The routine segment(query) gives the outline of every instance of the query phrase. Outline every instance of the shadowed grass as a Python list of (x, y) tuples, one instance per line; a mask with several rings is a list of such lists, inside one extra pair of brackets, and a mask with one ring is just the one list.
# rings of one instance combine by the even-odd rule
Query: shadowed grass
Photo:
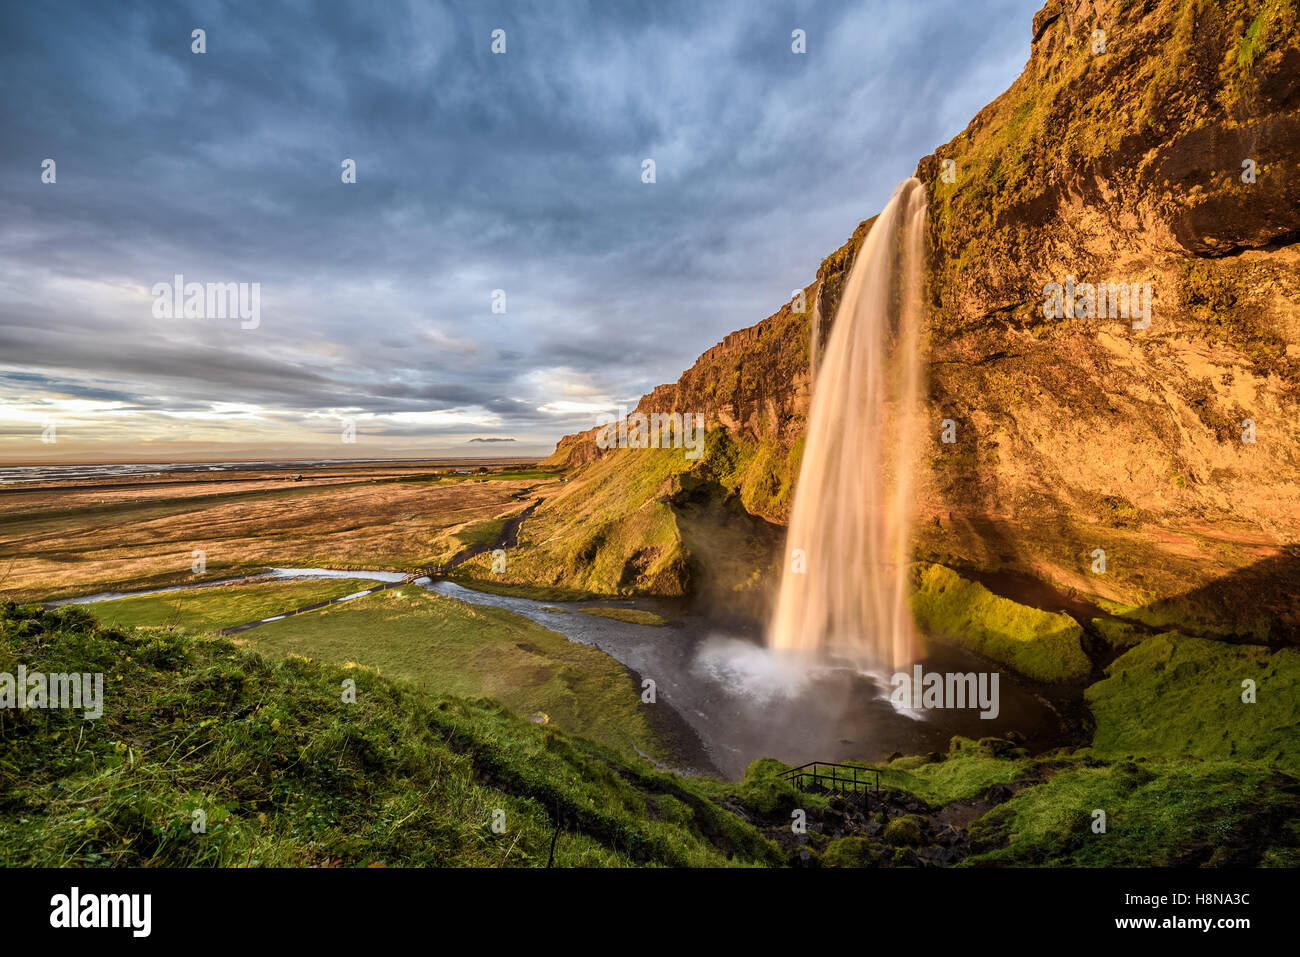
[[(436, 696), (373, 674), (292, 657), (274, 662), (225, 640), (99, 628), (81, 608), (0, 607), (0, 659), (43, 671), (102, 671), (106, 679), (106, 708), (99, 722), (60, 710), (0, 711), (0, 866), (465, 866), (545, 866), (557, 820), (563, 830), (555, 846), (556, 866), (716, 866), (731, 863), (776, 863), (776, 851), (755, 829), (701, 797), (673, 776), (651, 772), (605, 748), (517, 718), (495, 703)], [(344, 703), (340, 689), (348, 678), (356, 682), (356, 703)], [(195, 810), (206, 814), (206, 833), (194, 833)], [(506, 832), (494, 834), (490, 822), (503, 811)]]
[[(1133, 763), (1091, 766), (1084, 759), (993, 809), (970, 828), (977, 854), (965, 862), (972, 865), (1007, 864), (1045, 866), (1218, 866), (1268, 864), (1295, 866), (1300, 863), (1300, 846), (1284, 824), (1300, 810), (1300, 780), (1277, 770), (1234, 763)], [(1105, 833), (1094, 832), (1095, 811), (1105, 812)]]
[[(1200, 758), (1271, 762), (1285, 768), (1300, 768), (1300, 651), (1290, 648), (1272, 650), (1257, 646), (1229, 644), (1170, 632), (1145, 639), (1108, 666), (1105, 679), (1089, 687), (1084, 695), (1098, 721), (1093, 747), (1099, 754), (1161, 757), (1192, 756)], [(1254, 704), (1243, 701), (1246, 681), (1253, 683)]]
[(574, 642), (508, 610), (474, 605), (413, 587), (386, 591), (301, 616), (263, 625), (241, 635), (256, 649), (272, 657), (295, 654), (343, 664), (351, 661), (388, 677), (410, 681), (434, 692), (470, 698), (491, 697), (521, 715), (544, 711), (560, 729), (583, 735), (632, 756), (634, 746), (662, 761), (671, 758), (652, 730), (648, 706), (641, 702), (639, 687), (624, 666), (594, 647)]
[(351, 579), (331, 579), (311, 581), (283, 581), (226, 585), (180, 592), (126, 598), (95, 603), (87, 607), (100, 622), (109, 627), (175, 627), (194, 632), (206, 632), (258, 620), (355, 593), (376, 586), (376, 582)]

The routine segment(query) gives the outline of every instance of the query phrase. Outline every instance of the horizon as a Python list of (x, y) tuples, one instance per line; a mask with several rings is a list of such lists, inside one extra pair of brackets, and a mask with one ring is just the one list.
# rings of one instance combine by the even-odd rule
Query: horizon
[(506, 464), (535, 461), (536, 456), (429, 456), (396, 456), (353, 458), (333, 457), (268, 457), (256, 459), (232, 458), (177, 458), (165, 460), (143, 458), (103, 460), (92, 459), (42, 460), (18, 460), (7, 462), (0, 469), (80, 467), (101, 466), (156, 466), (162, 468), (174, 465), (238, 465), (317, 464), (362, 464), (408, 462), (416, 463), (459, 462), (478, 462), (486, 464)]

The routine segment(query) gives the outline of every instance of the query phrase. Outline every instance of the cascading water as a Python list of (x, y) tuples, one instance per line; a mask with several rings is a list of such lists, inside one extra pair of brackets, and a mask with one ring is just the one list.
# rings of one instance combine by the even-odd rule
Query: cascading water
[(920, 361), (918, 356), (921, 322), (926, 192), (914, 177), (899, 185), (872, 227), (853, 262), (822, 358), (814, 361), (815, 376), (803, 458), (791, 518), (781, 589), (767, 640), (772, 649), (808, 653), (824, 650), (856, 657), (869, 667), (899, 668), (915, 660), (917, 649), (908, 596), (915, 444), (919, 426)]

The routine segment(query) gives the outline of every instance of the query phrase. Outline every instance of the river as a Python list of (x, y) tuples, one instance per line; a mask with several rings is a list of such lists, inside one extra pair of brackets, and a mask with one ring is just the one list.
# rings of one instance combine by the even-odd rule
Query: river
[[(596, 647), (654, 685), (655, 706), (667, 709), (658, 726), (671, 728), (681, 756), (675, 767), (685, 772), (719, 774), (735, 780), (756, 757), (774, 757), (795, 766), (809, 761), (882, 760), (894, 751), (910, 754), (946, 751), (953, 734), (976, 738), (1020, 730), (1032, 751), (1069, 743), (1058, 711), (1044, 690), (1003, 669), (999, 673), (997, 717), (983, 719), (976, 708), (914, 711), (897, 709), (889, 702), (888, 676), (869, 672), (848, 661), (799, 659), (765, 648), (758, 637), (691, 612), (681, 602), (658, 599), (622, 599), (575, 602), (545, 602), (475, 591), (445, 580), (418, 579), (415, 584), (458, 600), (510, 610), (572, 640)], [(377, 587), (333, 601), (349, 601), (405, 580), (401, 572), (282, 568), (247, 580), (351, 578), (378, 582)], [(930, 641), (921, 663), (927, 672), (987, 672), (997, 667), (951, 646)], [(583, 613), (581, 608), (638, 608), (672, 619), (669, 626), (639, 625)], [(107, 592), (49, 603), (80, 604), (214, 586), (211, 582), (128, 593)], [(284, 616), (275, 616), (227, 630), (241, 631)]]

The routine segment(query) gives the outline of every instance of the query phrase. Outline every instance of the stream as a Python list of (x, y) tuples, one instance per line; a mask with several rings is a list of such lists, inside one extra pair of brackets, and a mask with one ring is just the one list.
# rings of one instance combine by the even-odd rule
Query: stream
[[(770, 651), (757, 635), (691, 612), (682, 601), (666, 599), (619, 599), (570, 602), (546, 602), (479, 592), (442, 579), (420, 578), (414, 584), (455, 599), (510, 610), (572, 640), (597, 647), (635, 673), (639, 688), (646, 678), (655, 681), (656, 707), (664, 709), (655, 725), (669, 734), (679, 756), (674, 766), (681, 771), (741, 778), (750, 761), (769, 756), (795, 766), (809, 761), (882, 760), (895, 751), (907, 754), (944, 753), (953, 734), (976, 738), (1019, 730), (1032, 752), (1069, 743), (1062, 718), (1042, 688), (1004, 669), (999, 674), (997, 716), (983, 719), (976, 708), (914, 711), (895, 708), (889, 700), (888, 676), (870, 672), (849, 661), (826, 658), (813, 662)], [(401, 572), (280, 568), (236, 581), (347, 578), (374, 581), (377, 586), (311, 608), (347, 601), (399, 584), (407, 577)], [(997, 667), (958, 648), (931, 641), (920, 662), (926, 672), (987, 672)], [(656, 612), (671, 621), (667, 626), (639, 625), (583, 613), (582, 608), (633, 608)], [(229, 582), (207, 582), (134, 592), (106, 592), (48, 603), (52, 605), (80, 604), (211, 587)], [(226, 629), (228, 635), (310, 609), (299, 610)]]

